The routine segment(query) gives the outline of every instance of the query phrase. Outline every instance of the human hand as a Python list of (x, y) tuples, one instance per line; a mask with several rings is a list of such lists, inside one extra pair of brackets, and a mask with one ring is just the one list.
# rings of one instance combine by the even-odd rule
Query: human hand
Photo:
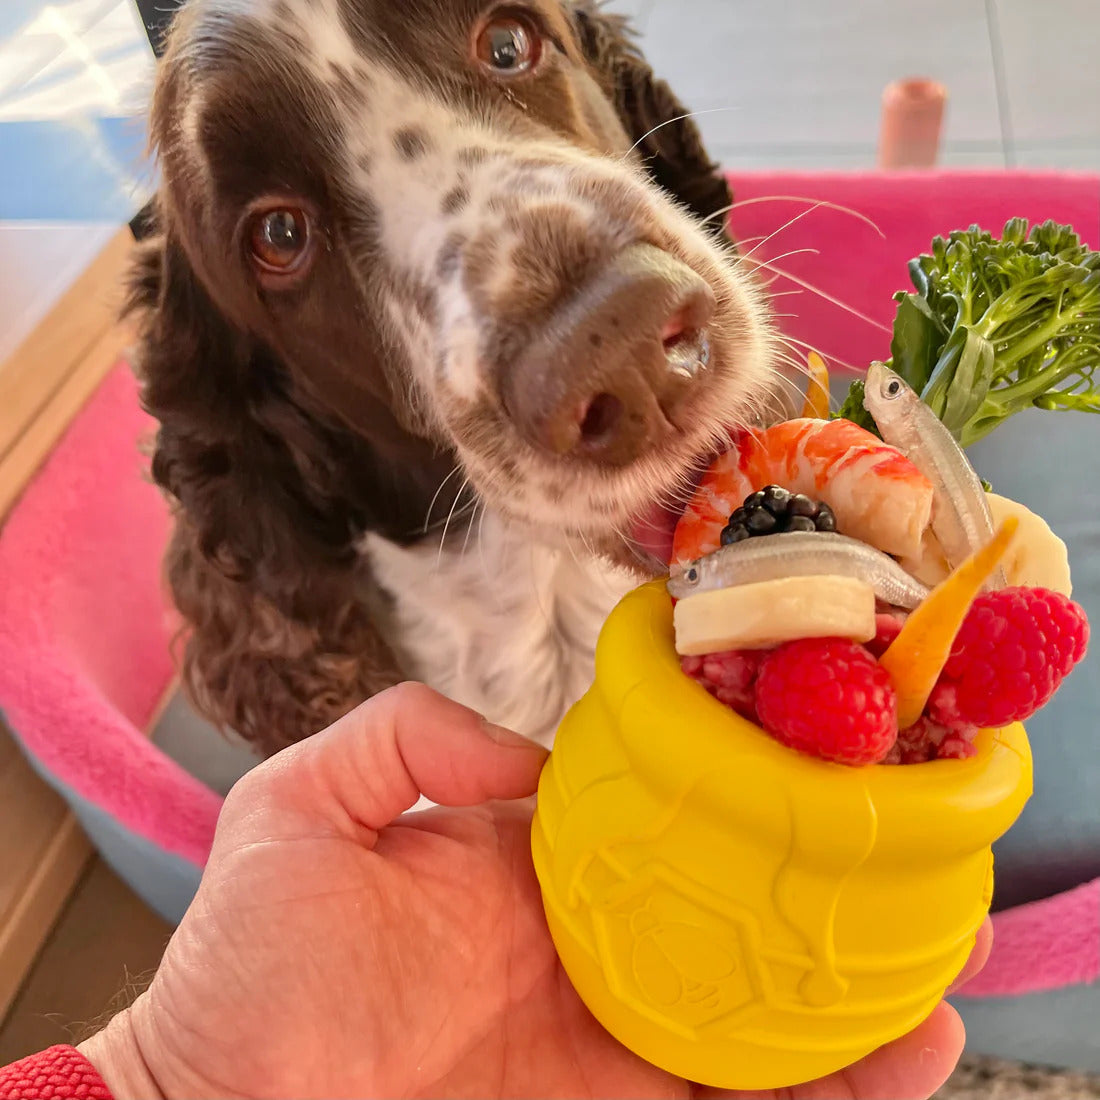
[[(120, 1100), (136, 1097), (587, 1096), (716, 1097), (734, 1095), (694, 1086), (652, 1067), (623, 1048), (589, 1015), (561, 968), (546, 927), (529, 849), (531, 802), (546, 751), (418, 685), (406, 685), (378, 696), (316, 737), (286, 750), (245, 776), (227, 798), (210, 859), (197, 896), (174, 935), (149, 991), (82, 1048)], [(782, 1093), (786, 1097), (927, 1097), (946, 1079), (962, 1048), (962, 1025), (952, 1009), (943, 1004), (916, 1031), (836, 1076)], [(423, 794), (441, 807), (401, 817)], [(985, 935), (971, 965), (984, 960), (989, 938)]]

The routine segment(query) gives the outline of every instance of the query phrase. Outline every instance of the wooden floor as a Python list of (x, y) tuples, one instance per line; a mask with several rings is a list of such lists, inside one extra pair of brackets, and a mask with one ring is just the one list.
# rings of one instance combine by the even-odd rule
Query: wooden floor
[(79, 1041), (136, 995), (157, 965), (172, 929), (152, 912), (98, 859), (91, 861), (87, 871), (67, 905), (0, 1028), (0, 1066), (53, 1044)]

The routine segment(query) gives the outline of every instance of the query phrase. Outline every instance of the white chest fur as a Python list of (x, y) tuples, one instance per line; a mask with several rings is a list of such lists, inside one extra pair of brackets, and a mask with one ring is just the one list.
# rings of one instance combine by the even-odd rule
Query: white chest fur
[(386, 610), (386, 636), (409, 675), (496, 721), (549, 745), (562, 714), (588, 689), (592, 679), (595, 642), (603, 622), (617, 601), (637, 582), (630, 575), (565, 548), (538, 541), (529, 530), (489, 513), (472, 531), (464, 547), (462, 538), (441, 552), (436, 544), (402, 548), (372, 535), (363, 543), (379, 585), (394, 601)]

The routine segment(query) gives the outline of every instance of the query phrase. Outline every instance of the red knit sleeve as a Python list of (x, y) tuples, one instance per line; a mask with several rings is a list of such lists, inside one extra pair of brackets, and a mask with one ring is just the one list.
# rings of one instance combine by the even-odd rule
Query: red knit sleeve
[(113, 1100), (107, 1087), (93, 1066), (72, 1046), (55, 1046), (47, 1050), (0, 1069), (0, 1100)]

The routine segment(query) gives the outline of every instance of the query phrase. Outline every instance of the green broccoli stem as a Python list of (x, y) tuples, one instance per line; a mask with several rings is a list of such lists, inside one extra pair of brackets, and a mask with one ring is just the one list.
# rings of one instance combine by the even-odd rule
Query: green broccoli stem
[(1035, 400), (1034, 404), (1038, 407), (1044, 409), (1063, 409), (1093, 413), (1100, 413), (1100, 393), (1075, 393), (1071, 391), (1053, 391)]
[[(965, 382), (968, 391), (975, 383), (972, 370), (956, 374), (964, 360), (948, 364), (961, 350), (957, 347), (946, 347), (931, 375), (932, 380), (950, 368), (952, 381), (926, 387), (922, 396), (957, 434), (962, 445), (966, 446), (987, 434), (1001, 421), (1034, 404), (1036, 400), (1080, 369), (1081, 356), (1065, 353), (1057, 357), (1047, 366), (1006, 385), (996, 386), (998, 380), (1012, 376), (1020, 364), (1085, 318), (1085, 307), (1078, 302), (1073, 308), (1062, 310), (992, 358), (992, 377), (986, 374), (988, 388), (976, 407), (965, 408), (965, 402), (956, 401), (951, 389)], [(1012, 316), (1011, 311), (994, 306), (971, 331), (992, 347), (998, 327)], [(1016, 295), (1014, 305), (1018, 308), (1025, 296)], [(1076, 403), (1080, 409), (1087, 403)]]
[[(961, 446), (969, 446), (986, 435), (1003, 420), (1029, 407), (1043, 407), (1038, 403), (1044, 398), (1064, 408), (1087, 412), (1100, 412), (1100, 394), (1090, 393), (1076, 394), (1053, 390), (1056, 385), (1080, 369), (1079, 361), (1071, 357), (1060, 365), (1057, 361), (1027, 378), (1008, 385), (990, 389), (977, 410), (962, 429), (959, 437)], [(1100, 359), (1100, 348), (1096, 353)]]
[[(1100, 254), (1089, 250), (1070, 227), (1047, 222), (1030, 230), (1025, 220), (1009, 220), (999, 241), (976, 226), (934, 239), (930, 252), (908, 263), (915, 294), (899, 292), (891, 349), (891, 363), (965, 446), (980, 439), (1005, 419), (1028, 408), (1100, 411)], [(840, 413), (873, 427), (863, 405), (861, 387), (856, 382)]]
[[(1045, 346), (1070, 324), (1082, 319), (1084, 310), (1078, 309), (1066, 314), (1058, 313), (1045, 324), (1032, 332), (1029, 336), (1014, 343), (1010, 349), (997, 356), (998, 365), (1007, 368), (998, 373), (1008, 374), (1021, 361), (1025, 359), (1037, 350)], [(988, 339), (994, 340), (993, 332), (995, 328), (991, 331), (984, 326), (979, 326), (977, 330)]]

